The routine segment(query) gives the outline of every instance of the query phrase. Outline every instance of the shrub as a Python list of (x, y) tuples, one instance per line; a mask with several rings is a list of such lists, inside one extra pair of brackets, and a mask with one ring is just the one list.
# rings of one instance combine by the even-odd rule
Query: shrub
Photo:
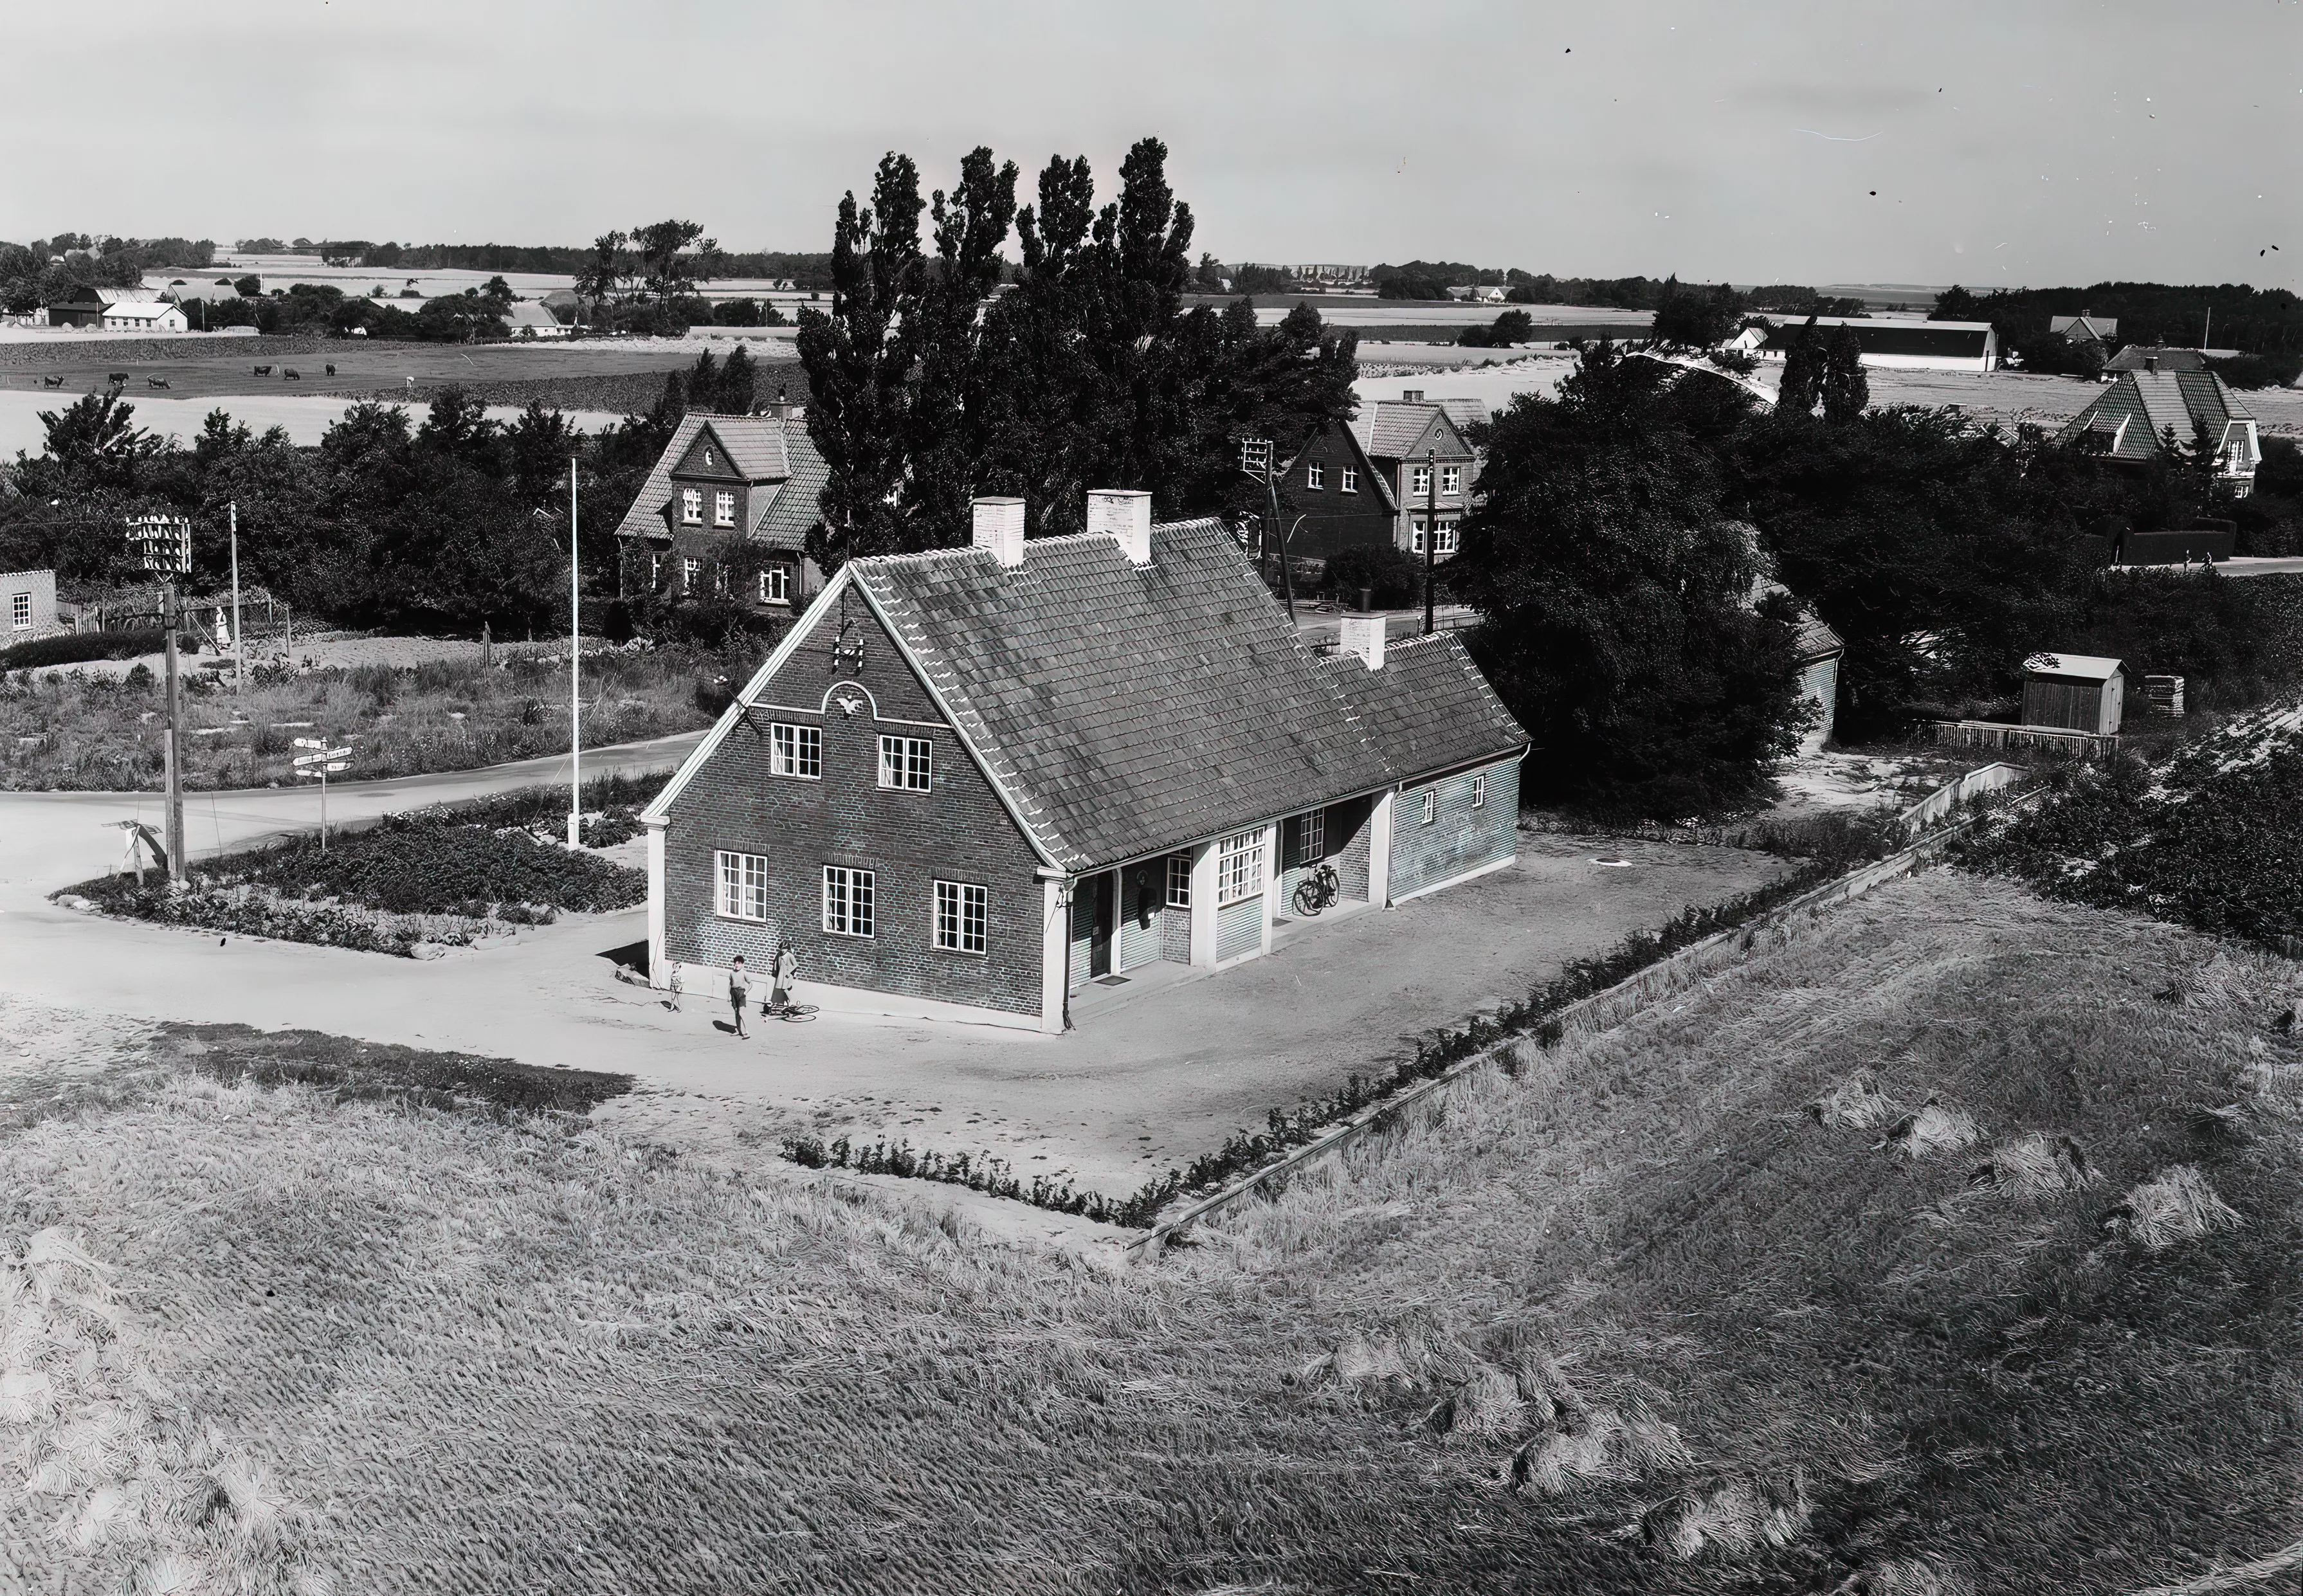
[[(15, 645), (0, 652), (0, 669), (21, 669), (132, 658), (163, 651), (165, 645), (164, 629), (152, 628), (59, 635)], [(198, 638), (180, 635), (179, 649), (187, 654), (198, 653)]]
[(2259, 389), (2290, 385), (2303, 371), (2303, 354), (2292, 351), (2273, 351), (2267, 353), (2246, 353), (2235, 357), (2208, 360), (2209, 369), (2221, 376), (2229, 386), (2239, 389)]
[(1371, 591), (1372, 603), (1379, 607), (1400, 607), (1414, 602), (1418, 595), (1422, 570), (1413, 556), (1392, 544), (1355, 545), (1342, 550), (1327, 562), (1327, 580), (1332, 591), (1347, 602), (1356, 603), (1362, 589)]

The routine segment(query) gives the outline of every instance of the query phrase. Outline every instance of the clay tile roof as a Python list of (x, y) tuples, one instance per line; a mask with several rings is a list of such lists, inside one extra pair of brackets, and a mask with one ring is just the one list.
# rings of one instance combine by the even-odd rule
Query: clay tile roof
[(1354, 711), (1361, 724), (1399, 781), (1409, 781), (1451, 768), (1508, 756), (1527, 746), (1527, 735), (1499, 700), (1454, 633), (1438, 633), (1388, 645), (1381, 669), (1370, 671), (1355, 654), (1343, 653), (1319, 660), (1320, 669)]
[(2157, 453), (2165, 429), (2172, 427), (2178, 440), (2188, 444), (2194, 435), (2194, 418), (2204, 424), (2210, 439), (2220, 442), (2227, 421), (2252, 419), (2251, 412), (2213, 371), (2126, 371), (2057, 433), (2057, 441), (2069, 443), (2092, 431), (2106, 441), (2117, 440), (2111, 458), (2125, 460), (2147, 460)]
[(785, 438), (790, 477), (771, 493), (754, 492), (751, 525), (747, 536), (771, 547), (796, 552), (803, 551), (806, 534), (820, 519), (820, 499), (829, 477), (828, 466), (800, 424), (788, 426)]
[(2148, 362), (2155, 360), (2159, 371), (2202, 371), (2206, 369), (2205, 355), (2194, 349), (2130, 344), (2121, 350), (2105, 364), (2104, 371), (2109, 374), (2144, 369)]
[(618, 528), (618, 536), (661, 535), (667, 529), (662, 513), (672, 496), (671, 470), (706, 426), (713, 432), (732, 467), (754, 485), (783, 484), (774, 494), (754, 492), (750, 536), (779, 547), (799, 548), (799, 539), (816, 518), (816, 505), (826, 475), (822, 460), (805, 435), (804, 425), (771, 417), (739, 417), (692, 413), (683, 418)]
[(1033, 539), (1019, 568), (974, 548), (855, 560), (846, 569), (873, 603), (1047, 853), (1071, 870), (1125, 863), (1389, 784), (1391, 771), (1219, 520), (1205, 519), (1155, 526), (1151, 564), (1135, 567), (1108, 535)]
[(1438, 402), (1377, 401), (1362, 413), (1359, 440), (1372, 458), (1399, 460), (1415, 450), (1436, 424), (1441, 435), (1432, 440), (1443, 453), (1459, 458), (1469, 456), (1447, 417), (1447, 412)]

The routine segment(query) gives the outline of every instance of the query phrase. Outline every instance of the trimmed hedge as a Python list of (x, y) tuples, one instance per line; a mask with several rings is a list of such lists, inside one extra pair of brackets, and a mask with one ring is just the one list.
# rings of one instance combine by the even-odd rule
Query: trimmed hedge
[[(165, 629), (152, 628), (60, 635), (15, 645), (0, 651), (0, 671), (134, 658), (164, 651), (165, 645)], [(179, 647), (185, 654), (198, 654), (198, 638), (180, 634)]]

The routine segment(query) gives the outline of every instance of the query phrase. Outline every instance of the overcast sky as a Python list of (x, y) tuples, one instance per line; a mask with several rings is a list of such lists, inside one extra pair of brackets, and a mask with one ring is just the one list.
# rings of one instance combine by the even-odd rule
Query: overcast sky
[(729, 249), (825, 249), (835, 205), (889, 148), (913, 153), (934, 186), (978, 143), (1035, 174), (1051, 153), (1087, 153), (1108, 193), (1122, 150), (1146, 132), (1169, 144), (1171, 180), (1200, 219), (1195, 247), (1230, 260), (1372, 262), (1422, 256), (1571, 274), (1667, 274), (1699, 280), (2042, 284), (2123, 278), (2303, 287), (2303, 7), (2290, 0), (2206, 0), (2200, 4), (1476, 4), (1161, 0), (1161, 4), (587, 3), (583, 0), (210, 0), (196, 5), (111, 0), (97, 7), (10, 5), (0, 43), (0, 239), (87, 232), (569, 244), (671, 214), (700, 221)]

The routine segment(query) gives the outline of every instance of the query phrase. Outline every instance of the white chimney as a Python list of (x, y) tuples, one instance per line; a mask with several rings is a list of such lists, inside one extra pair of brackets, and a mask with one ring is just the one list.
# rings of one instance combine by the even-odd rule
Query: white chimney
[(978, 497), (973, 501), (973, 545), (991, 551), (1002, 566), (1015, 568), (1024, 563), (1025, 539), (1025, 501), (1018, 496)]
[(1150, 533), (1152, 503), (1150, 493), (1140, 490), (1092, 489), (1087, 495), (1086, 530), (1092, 534), (1107, 534), (1114, 536), (1131, 562), (1140, 567), (1151, 563)]
[(1347, 615), (1342, 618), (1339, 641), (1342, 651), (1359, 656), (1368, 670), (1376, 671), (1384, 668), (1386, 646), (1386, 618), (1380, 615)]

